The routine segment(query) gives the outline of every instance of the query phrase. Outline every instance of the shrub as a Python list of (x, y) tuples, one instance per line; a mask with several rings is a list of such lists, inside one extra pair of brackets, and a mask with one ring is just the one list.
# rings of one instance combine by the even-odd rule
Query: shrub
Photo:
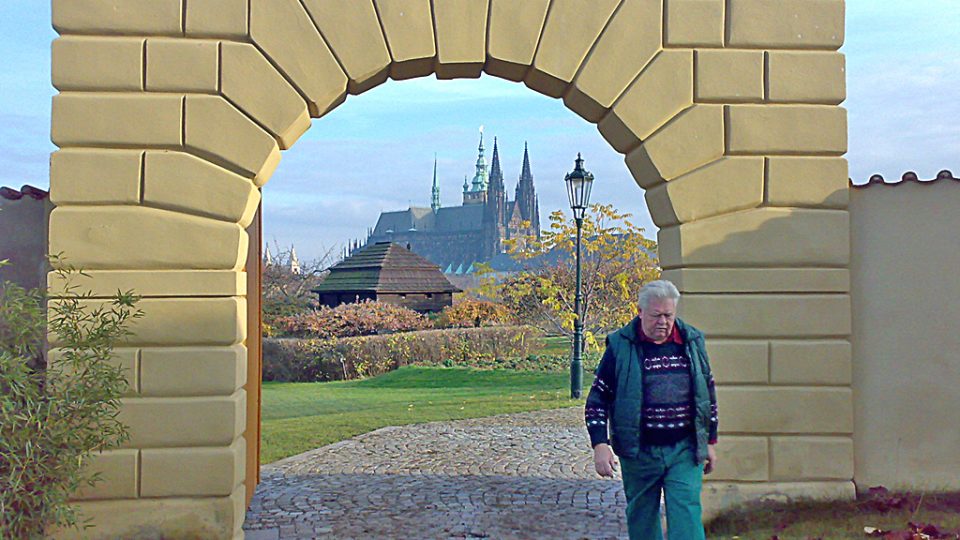
[(473, 327), (510, 324), (515, 322), (513, 315), (506, 306), (489, 301), (470, 298), (466, 298), (451, 306), (444, 308), (437, 318), (435, 324), (438, 328)]
[(542, 347), (542, 339), (538, 331), (530, 327), (514, 327), (436, 330), (334, 339), (264, 339), (263, 360), (263, 380), (270, 381), (308, 382), (353, 379), (378, 375), (409, 364), (478, 367), (508, 367), (499, 365), (500, 359), (526, 357)]
[(328, 339), (332, 338), (369, 335), (378, 333), (411, 331), (431, 328), (431, 323), (426, 317), (410, 309), (382, 302), (366, 301), (358, 303), (342, 304), (336, 308), (322, 307), (316, 310), (292, 316), (276, 318), (272, 326), (272, 331), (278, 336)]
[[(118, 446), (128, 437), (126, 429), (119, 421), (120, 399), (128, 386), (122, 367), (109, 361), (113, 347), (128, 334), (128, 322), (142, 315), (135, 307), (137, 298), (128, 292), (91, 309), (82, 295), (77, 296), (66, 271), (59, 276), (67, 282), (67, 295), (49, 304), (49, 323), (44, 309), (45, 295), (37, 290), (29, 291), (8, 282), (1, 285), (0, 298), (0, 538), (40, 538), (53, 527), (77, 528), (80, 513), (69, 504), (69, 496), (82, 486), (93, 486), (100, 478), (86, 466), (97, 452)], [(56, 359), (43, 360), (44, 338), (47, 330), (58, 346)]]

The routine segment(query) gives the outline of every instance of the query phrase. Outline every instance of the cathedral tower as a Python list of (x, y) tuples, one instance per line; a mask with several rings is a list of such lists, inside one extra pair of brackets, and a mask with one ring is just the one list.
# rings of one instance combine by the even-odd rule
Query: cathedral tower
[(495, 137), (489, 176), (489, 181), (483, 218), (483, 252), (486, 257), (491, 258), (500, 252), (506, 218), (506, 199), (503, 175), (500, 164), (497, 142)]
[(522, 220), (531, 222), (531, 228), (539, 239), (540, 233), (539, 212), (537, 195), (535, 190), (533, 176), (531, 170), (528, 152), (527, 144), (525, 144), (522, 169), (516, 189), (515, 196), (516, 204), (518, 205)]
[(488, 176), (487, 167), (484, 155), (483, 135), (481, 127), (480, 137), (480, 141), (478, 149), (478, 157), (476, 161), (476, 172), (468, 191), (466, 181), (464, 185), (464, 205), (473, 204), (483, 204), (486, 200), (486, 193), (488, 186)]
[(440, 199), (440, 192), (437, 177), (437, 159), (435, 153), (435, 158), (433, 176), (433, 180), (431, 202), (431, 208), (434, 213), (438, 211), (441, 206)]

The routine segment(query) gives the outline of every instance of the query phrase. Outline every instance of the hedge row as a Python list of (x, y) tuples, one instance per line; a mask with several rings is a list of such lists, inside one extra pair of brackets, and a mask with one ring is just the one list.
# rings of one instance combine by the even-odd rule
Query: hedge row
[(524, 326), (507, 326), (421, 331), (382, 335), (327, 339), (270, 338), (263, 341), (263, 380), (298, 382), (345, 380), (374, 376), (411, 364), (480, 367), (509, 367), (502, 359), (528, 359), (544, 346), (539, 330)]

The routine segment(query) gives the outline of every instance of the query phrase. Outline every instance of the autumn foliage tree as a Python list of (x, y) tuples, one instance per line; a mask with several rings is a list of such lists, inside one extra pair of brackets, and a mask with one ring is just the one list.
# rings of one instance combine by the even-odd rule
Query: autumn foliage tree
[[(637, 314), (637, 293), (643, 284), (659, 278), (660, 272), (656, 255), (656, 243), (643, 236), (644, 229), (633, 223), (630, 214), (617, 212), (612, 205), (593, 204), (584, 217), (581, 242), (583, 327), (588, 345), (596, 345), (595, 336), (609, 332), (626, 323)], [(541, 233), (541, 237), (529, 236), (506, 240), (507, 252), (525, 269), (505, 277), (495, 276), (488, 267), (482, 269), (486, 276), (482, 289), (485, 295), (496, 298), (526, 323), (535, 325), (550, 333), (573, 335), (575, 284), (575, 223), (558, 210), (549, 215), (549, 227)]]
[(271, 263), (263, 265), (262, 278), (262, 310), (265, 324), (272, 326), (277, 318), (293, 316), (310, 310), (316, 306), (316, 298), (311, 289), (317, 287), (326, 274), (329, 266), (334, 262), (332, 250), (328, 250), (321, 256), (310, 261), (300, 262), (300, 273), (294, 273), (290, 270), (293, 253), (291, 249), (282, 250), (276, 242)]

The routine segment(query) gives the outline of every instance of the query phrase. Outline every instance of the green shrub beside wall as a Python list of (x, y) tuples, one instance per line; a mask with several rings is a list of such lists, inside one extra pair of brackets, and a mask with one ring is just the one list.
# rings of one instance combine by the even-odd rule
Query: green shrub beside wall
[(344, 380), (375, 376), (409, 364), (482, 367), (496, 367), (503, 359), (526, 358), (543, 348), (543, 341), (539, 331), (531, 327), (513, 326), (419, 331), (383, 335), (328, 339), (269, 338), (263, 340), (263, 381), (306, 382)]

